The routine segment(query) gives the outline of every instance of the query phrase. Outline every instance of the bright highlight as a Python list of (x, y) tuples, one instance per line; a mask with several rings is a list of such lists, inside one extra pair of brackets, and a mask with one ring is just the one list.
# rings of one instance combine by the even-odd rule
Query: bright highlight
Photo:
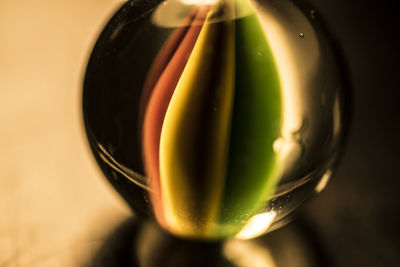
[(246, 225), (243, 229), (236, 237), (240, 239), (248, 239), (256, 237), (261, 235), (265, 233), (271, 225), (273, 221), (276, 216), (276, 212), (272, 211), (264, 213), (260, 214), (259, 214), (253, 217)]

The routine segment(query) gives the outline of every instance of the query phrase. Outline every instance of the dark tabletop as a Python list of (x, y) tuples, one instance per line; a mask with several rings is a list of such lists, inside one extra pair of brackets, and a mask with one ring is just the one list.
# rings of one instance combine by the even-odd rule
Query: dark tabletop
[(400, 91), (399, 80), (400, 60), (398, 30), (398, 4), (391, 0), (379, 1), (311, 0), (321, 14), (341, 45), (347, 60), (353, 85), (353, 116), (347, 149), (335, 177), (330, 183), (325, 192), (311, 202), (304, 211), (312, 220), (332, 254), (337, 266), (397, 266), (400, 255), (400, 232), (398, 228), (400, 224), (399, 208), (400, 200), (399, 194), (400, 178), (398, 170), (400, 163), (400, 150), (399, 103)]

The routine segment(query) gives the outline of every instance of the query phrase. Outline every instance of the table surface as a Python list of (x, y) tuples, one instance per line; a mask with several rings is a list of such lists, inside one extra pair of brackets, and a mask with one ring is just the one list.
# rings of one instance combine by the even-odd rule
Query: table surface
[[(62, 1), (40, 0), (1, 0), (0, 5), (0, 212), (0, 267), (27, 266), (82, 266), (89, 261), (110, 237), (109, 235), (131, 216), (129, 209), (105, 181), (90, 154), (83, 130), (80, 102), (81, 87), (84, 70), (93, 42), (106, 21), (122, 1), (110, 0)], [(397, 8), (394, 1), (381, 1), (379, 5), (372, 1), (312, 0), (341, 44), (347, 59), (354, 87), (353, 121), (347, 149), (340, 167), (324, 193), (311, 201), (301, 210), (300, 216), (307, 219), (334, 266), (394, 266), (400, 255), (399, 217), (398, 212), (400, 180), (397, 169), (400, 162), (398, 115), (399, 85), (397, 79), (400, 59), (394, 21)]]

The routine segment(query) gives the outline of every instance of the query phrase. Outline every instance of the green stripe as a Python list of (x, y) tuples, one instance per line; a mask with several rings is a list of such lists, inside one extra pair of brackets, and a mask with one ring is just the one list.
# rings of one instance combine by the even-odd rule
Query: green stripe
[(236, 21), (235, 49), (236, 59), (235, 95), (233, 109), (226, 186), (223, 199), (220, 219), (222, 226), (218, 234), (222, 236), (236, 234), (245, 224), (261, 207), (275, 185), (278, 173), (277, 160), (273, 147), (273, 143), (280, 133), (281, 121), (281, 101), (280, 82), (273, 56), (264, 32), (256, 14), (254, 13)]

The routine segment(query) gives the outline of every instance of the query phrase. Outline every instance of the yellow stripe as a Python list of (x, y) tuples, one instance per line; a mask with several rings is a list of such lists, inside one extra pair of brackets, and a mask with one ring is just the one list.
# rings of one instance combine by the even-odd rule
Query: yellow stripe
[[(226, 36), (224, 47), (221, 51), (213, 51), (217, 53), (224, 52), (221, 72), (215, 88), (219, 98), (219, 105), (213, 114), (214, 120), (218, 122), (213, 129), (203, 129), (209, 136), (213, 136), (212, 144), (214, 148), (213, 153), (209, 157), (210, 168), (203, 173), (206, 186), (209, 190), (201, 201), (201, 209), (206, 211), (203, 218), (199, 219), (196, 215), (197, 210), (193, 206), (193, 197), (192, 192), (196, 191), (188, 182), (191, 178), (189, 173), (178, 159), (182, 150), (188, 149), (182, 139), (186, 134), (190, 134), (189, 124), (197, 122), (190, 121), (190, 114), (199, 113), (198, 95), (206, 91), (204, 77), (210, 75), (207, 63), (208, 57), (215, 56), (211, 52), (214, 46), (214, 41), (217, 36), (216, 25), (210, 22), (213, 11), (210, 12), (189, 60), (170, 102), (165, 118), (161, 134), (160, 151), (160, 161), (161, 187), (167, 224), (172, 232), (189, 237), (207, 237), (211, 235), (216, 222), (226, 174), (227, 157), (229, 140), (228, 139), (232, 109), (234, 85), (234, 21), (225, 22), (225, 28), (223, 32)], [(232, 12), (234, 8), (232, 4), (226, 7)]]

